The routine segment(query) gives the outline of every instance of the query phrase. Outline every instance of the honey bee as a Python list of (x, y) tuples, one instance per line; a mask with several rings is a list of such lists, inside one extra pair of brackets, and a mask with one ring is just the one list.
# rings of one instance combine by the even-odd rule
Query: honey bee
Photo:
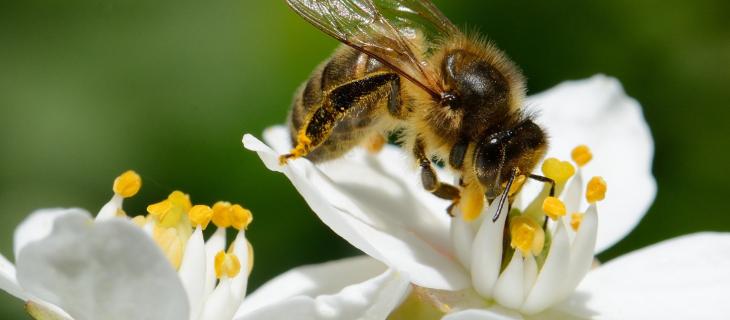
[[(454, 201), (448, 212), (458, 203), (464, 211), (482, 211), (485, 196), (490, 203), (499, 195), (501, 209), (516, 177), (536, 179), (554, 185), (553, 180), (530, 173), (546, 152), (548, 142), (545, 131), (522, 108), (525, 96), (525, 80), (520, 70), (504, 53), (491, 44), (477, 37), (465, 35), (456, 27), (428, 0), (287, 0), (288, 5), (298, 14), (322, 31), (343, 43), (330, 58), (320, 65), (300, 88), (295, 96), (289, 118), (289, 125), (294, 149), (279, 158), (282, 165), (292, 158), (305, 157), (316, 163), (338, 158), (356, 146), (366, 144), (376, 151), (390, 132), (399, 131), (403, 148), (413, 153), (424, 189), (439, 197)], [(459, 176), (458, 187), (439, 180), (431, 160), (441, 161)]]

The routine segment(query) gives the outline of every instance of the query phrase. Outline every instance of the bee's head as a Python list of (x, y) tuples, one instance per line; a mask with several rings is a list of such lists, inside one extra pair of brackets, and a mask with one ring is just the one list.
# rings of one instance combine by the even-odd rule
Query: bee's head
[(503, 192), (507, 182), (513, 174), (527, 174), (531, 172), (537, 163), (545, 154), (547, 147), (547, 139), (543, 130), (529, 118), (522, 121), (513, 128), (488, 135), (477, 144), (474, 155), (474, 165), (477, 178), (486, 191), (486, 197), (490, 201)]

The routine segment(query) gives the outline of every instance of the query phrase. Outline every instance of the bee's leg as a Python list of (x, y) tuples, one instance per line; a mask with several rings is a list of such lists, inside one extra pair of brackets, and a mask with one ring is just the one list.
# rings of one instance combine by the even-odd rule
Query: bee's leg
[(288, 159), (301, 157), (306, 155), (313, 149), (321, 144), (328, 138), (337, 122), (345, 117), (357, 105), (376, 107), (378, 102), (390, 92), (391, 84), (399, 79), (398, 74), (381, 72), (370, 74), (362, 78), (348, 82), (325, 93), (321, 105), (312, 111), (297, 135), (297, 145), (287, 154), (280, 156), (280, 163), (285, 164)]
[[(432, 166), (431, 162), (425, 152), (425, 148), (422, 140), (417, 137), (413, 151), (421, 169), (421, 179), (423, 188), (440, 198), (457, 202), (460, 196), (460, 190), (456, 187), (450, 184), (440, 182), (436, 173)], [(451, 206), (446, 210), (451, 216)]]

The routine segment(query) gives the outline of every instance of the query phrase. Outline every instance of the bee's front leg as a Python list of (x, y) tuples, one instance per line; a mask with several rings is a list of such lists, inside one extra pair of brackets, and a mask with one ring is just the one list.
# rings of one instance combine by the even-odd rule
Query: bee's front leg
[[(423, 188), (440, 198), (453, 201), (454, 205), (460, 198), (460, 190), (456, 187), (450, 184), (440, 182), (428, 156), (426, 155), (424, 143), (420, 138), (417, 138), (413, 150), (415, 156), (421, 169), (421, 179)], [(448, 215), (452, 215), (451, 210), (449, 210), (453, 207), (453, 203), (447, 210)]]
[(308, 115), (307, 119), (297, 135), (297, 145), (287, 154), (280, 156), (279, 161), (283, 165), (290, 159), (306, 156), (312, 150), (323, 143), (330, 135), (338, 121), (342, 120), (355, 106), (377, 106), (377, 102), (389, 94), (391, 83), (398, 80), (399, 76), (394, 73), (381, 72), (371, 74), (359, 79), (348, 82), (325, 93), (322, 104)]

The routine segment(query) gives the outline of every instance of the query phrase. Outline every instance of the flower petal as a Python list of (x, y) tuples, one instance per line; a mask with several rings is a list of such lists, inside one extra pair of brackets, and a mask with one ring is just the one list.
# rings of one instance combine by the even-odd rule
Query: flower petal
[(472, 246), (471, 273), (472, 283), (475, 290), (483, 297), (492, 297), (494, 288), (499, 276), (501, 266), (502, 254), (502, 246), (504, 226), (507, 216), (507, 206), (502, 206), (498, 221), (494, 222), (491, 219), (498, 208), (498, 202), (494, 201), (482, 215), (485, 216), (475, 238)]
[(232, 285), (231, 289), (236, 302), (235, 308), (236, 310), (245, 296), (248, 284), (248, 275), (249, 255), (248, 251), (249, 249), (245, 235), (245, 231), (240, 229), (235, 238), (233, 244), (233, 252), (239, 260), (241, 265), (241, 270), (237, 276), (232, 279)]
[(174, 270), (154, 242), (140, 229), (127, 220), (117, 219), (94, 223), (88, 214), (81, 212), (71, 212), (58, 217), (50, 234), (46, 237), (28, 244), (20, 251), (17, 263), (17, 275), (19, 283), (27, 292), (56, 305), (66, 311), (77, 320), (94, 319), (169, 319), (176, 320), (188, 318), (188, 304), (184, 289)]
[(25, 308), (27, 312), (33, 319), (40, 320), (74, 320), (67, 313), (56, 306), (49, 303), (44, 302), (40, 301), (35, 301), (31, 300), (26, 303)]
[(246, 297), (236, 315), (241, 315), (271, 304), (277, 303), (296, 296), (307, 296), (311, 297), (334, 294), (351, 284), (363, 282), (384, 272), (387, 268), (382, 263), (368, 256), (358, 256), (360, 257), (347, 258), (315, 265), (311, 265), (295, 268), (280, 275), (264, 284), (254, 292)]
[(596, 240), (598, 225), (598, 217), (596, 205), (594, 204), (589, 207), (584, 216), (570, 249), (570, 265), (565, 276), (563, 292), (557, 295), (560, 297), (555, 301), (561, 301), (571, 294), (589, 271), (593, 263), (593, 254)]
[(400, 304), (410, 291), (410, 283), (408, 279), (396, 271), (391, 269), (378, 276), (360, 283), (349, 285), (333, 295), (321, 295), (313, 297), (300, 295), (248, 312), (239, 313), (234, 319), (239, 320), (257, 319), (288, 320), (293, 316), (297, 319), (384, 319)]
[[(361, 150), (355, 150), (340, 160), (322, 164), (321, 169), (306, 159), (290, 160), (286, 166), (278, 167), (278, 153), (250, 135), (245, 135), (244, 142), (245, 147), (257, 152), (269, 169), (282, 172), (288, 177), (319, 218), (339, 235), (367, 254), (408, 275), (415, 284), (431, 288), (455, 290), (467, 287), (469, 282), (466, 273), (451, 250), (448, 229), (448, 216), (444, 213), (436, 214), (432, 206), (420, 200), (421, 194), (426, 194), (418, 184), (416, 173), (407, 167), (400, 150), (387, 146), (376, 156), (369, 156)], [(275, 128), (267, 131), (266, 135), (270, 136), (278, 132), (279, 139), (288, 139), (288, 135), (281, 134), (282, 128)], [(448, 203), (443, 203), (444, 210)]]
[(236, 311), (235, 306), (236, 303), (235, 298), (231, 290), (231, 279), (226, 278), (221, 280), (214, 290), (209, 296), (204, 306), (203, 310), (199, 319), (204, 320), (225, 320), (230, 319)]
[(77, 208), (71, 208), (67, 209), (63, 208), (53, 208), (51, 209), (41, 209), (33, 212), (20, 223), (15, 229), (13, 242), (14, 248), (14, 254), (17, 260), (19, 253), (24, 246), (31, 242), (42, 239), (51, 233), (55, 219), (63, 215), (74, 213), (89, 215), (87, 211)]
[(577, 292), (567, 301), (560, 305), (560, 309), (584, 318), (597, 316), (607, 319), (723, 319), (730, 313), (730, 304), (727, 297), (730, 284), (730, 233), (711, 233), (707, 232), (688, 235), (665, 241), (636, 251), (613, 260), (590, 272), (578, 288)]
[(557, 221), (558, 226), (552, 240), (549, 252), (545, 262), (539, 272), (534, 285), (528, 294), (520, 310), (523, 314), (534, 314), (544, 310), (554, 303), (559, 299), (558, 295), (563, 287), (564, 277), (570, 262), (570, 246), (566, 229), (562, 221)]
[(0, 289), (5, 291), (19, 299), (24, 300), (28, 299), (27, 295), (17, 282), (16, 277), (16, 271), (14, 265), (7, 260), (4, 256), (0, 254)]
[(514, 311), (496, 305), (486, 309), (472, 309), (456, 312), (445, 316), (441, 320), (519, 320), (523, 319), (522, 315)]
[[(609, 185), (609, 191), (601, 206), (602, 219), (597, 241), (596, 252), (607, 249), (628, 234), (641, 219), (651, 205), (656, 193), (656, 183), (651, 173), (654, 145), (649, 128), (642, 114), (641, 107), (637, 101), (626, 95), (621, 85), (616, 79), (602, 75), (596, 75), (589, 79), (566, 82), (542, 93), (529, 97), (527, 103), (538, 113), (537, 122), (543, 124), (547, 129), (551, 143), (548, 155), (564, 159), (568, 158), (572, 149), (577, 145), (586, 144), (591, 148), (594, 155), (593, 160), (582, 169), (584, 177), (603, 176)], [(536, 194), (539, 187), (532, 183), (522, 191)]]
[(188, 240), (186, 246), (178, 274), (187, 294), (190, 307), (190, 319), (196, 319), (201, 311), (206, 297), (205, 287), (206, 279), (206, 262), (205, 245), (202, 230), (199, 225)]
[(216, 254), (221, 251), (225, 250), (226, 238), (226, 228), (218, 228), (208, 240), (205, 244), (206, 261), (205, 288), (205, 292), (204, 299), (207, 299), (207, 296), (211, 294), (215, 288), (217, 279), (215, 272), (215, 267), (214, 263)]
[(519, 250), (514, 253), (510, 262), (506, 269), (503, 271), (495, 285), (494, 294), (495, 301), (501, 305), (513, 309), (518, 309), (526, 299), (524, 282), (525, 276), (524, 265), (522, 255)]

